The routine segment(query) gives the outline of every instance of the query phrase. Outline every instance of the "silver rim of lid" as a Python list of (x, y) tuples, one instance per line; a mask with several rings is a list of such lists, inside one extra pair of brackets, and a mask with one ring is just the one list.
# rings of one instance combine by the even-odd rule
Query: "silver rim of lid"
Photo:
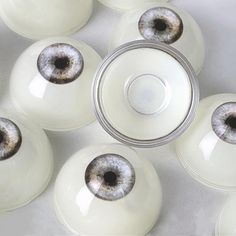
[[(122, 143), (136, 147), (143, 148), (151, 148), (167, 144), (174, 140), (186, 131), (194, 119), (199, 102), (199, 86), (196, 74), (193, 68), (186, 58), (179, 51), (172, 47), (163, 43), (159, 43), (150, 41), (142, 40), (139, 40), (127, 43), (119, 47), (104, 59), (102, 63), (98, 69), (93, 83), (93, 103), (96, 116), (103, 129), (114, 138)], [(187, 115), (181, 124), (177, 128), (167, 135), (160, 138), (155, 139), (145, 140), (135, 139), (127, 136), (121, 133), (111, 125), (104, 113), (101, 102), (101, 83), (105, 72), (107, 68), (110, 64), (112, 62), (121, 55), (128, 51), (134, 50), (141, 48), (148, 48), (160, 50), (166, 52), (179, 62), (184, 69), (188, 75), (191, 86), (192, 93), (191, 104)]]

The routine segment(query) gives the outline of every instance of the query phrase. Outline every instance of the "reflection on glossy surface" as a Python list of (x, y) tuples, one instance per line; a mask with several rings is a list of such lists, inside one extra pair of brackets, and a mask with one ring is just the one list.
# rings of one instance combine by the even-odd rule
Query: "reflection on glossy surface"
[(116, 27), (114, 27), (113, 35), (110, 44), (110, 51), (121, 45), (131, 41), (144, 39), (153, 40), (157, 42), (166, 42), (181, 52), (190, 62), (197, 73), (200, 72), (204, 61), (205, 53), (205, 49), (203, 36), (201, 30), (195, 20), (186, 12), (169, 3), (165, 3), (155, 2), (157, 3), (146, 4), (141, 7), (137, 7), (124, 14), (121, 18)]
[(35, 39), (39, 39), (48, 37), (52, 36), (65, 35), (71, 34), (75, 32), (83, 26), (89, 19), (92, 12), (93, 6), (93, 0), (49, 0), (10, 0), (0, 0), (0, 15), (7, 26), (17, 33), (28, 38)]
[[(40, 41), (34, 44), (30, 47), (20, 56), (15, 65), (11, 74), (10, 87), (11, 96), (18, 110), (28, 117), (36, 122), (45, 129), (61, 131), (83, 127), (95, 120), (90, 97), (93, 77), (98, 65), (101, 60), (100, 56), (91, 48), (85, 44), (69, 38), (52, 38)], [(49, 81), (48, 78), (43, 78), (42, 68), (48, 73), (53, 75), (53, 81)], [(45, 48), (47, 48), (48, 58), (44, 53), (44, 61), (38, 59)], [(83, 67), (78, 67), (76, 63), (81, 61), (76, 56), (83, 57), (84, 64)], [(70, 79), (68, 76), (73, 74), (78, 74), (77, 78)], [(78, 68), (82, 69), (77, 73), (74, 70)], [(55, 45), (59, 45), (56, 49), (55, 50)], [(73, 52), (78, 50), (78, 54)], [(68, 60), (64, 64), (64, 59)], [(60, 76), (55, 78), (58, 73)], [(72, 46), (75, 48), (71, 51)], [(64, 45), (71, 45), (67, 47)], [(39, 62), (43, 64), (38, 65)]]
[(228, 200), (221, 214), (220, 215), (216, 228), (215, 236), (236, 236), (236, 196), (234, 195)]
[[(222, 105), (236, 102), (236, 95), (232, 94), (220, 94), (203, 99), (200, 104), (197, 115), (194, 122), (187, 131), (176, 143), (176, 149), (181, 163), (192, 176), (199, 181), (204, 184), (211, 187), (223, 190), (236, 190), (236, 158), (235, 160), (236, 152), (236, 144), (231, 144), (218, 137), (216, 129), (222, 129), (222, 124), (227, 125), (226, 121), (227, 119), (226, 113), (230, 115), (233, 113), (227, 109), (222, 109), (222, 115), (215, 112)], [(231, 129), (230, 135), (236, 135), (236, 130), (228, 126), (225, 130)], [(221, 119), (221, 123), (218, 123), (218, 127), (214, 124), (216, 119)]]
[[(0, 111), (1, 122), (0, 126), (2, 138), (1, 137), (0, 150), (1, 154), (2, 154), (7, 145), (11, 145), (8, 143), (14, 141), (16, 135), (21, 135), (21, 143), (14, 152), (14, 154), (5, 159), (0, 159), (0, 212), (4, 212), (10, 210), (23, 206), (39, 195), (46, 187), (51, 177), (53, 166), (53, 160), (51, 146), (45, 133), (37, 126), (29, 120), (20, 118), (16, 118), (16, 114), (12, 114), (4, 111)], [(8, 124), (4, 129), (2, 121), (3, 118), (14, 123), (14, 129)], [(16, 133), (15, 133), (15, 127), (20, 130)], [(15, 149), (15, 146), (10, 146), (7, 150), (10, 148)]]
[[(135, 151), (125, 146), (117, 144), (109, 145), (92, 146), (82, 150), (75, 154), (65, 165), (62, 169), (57, 179), (54, 193), (55, 209), (60, 221), (68, 227), (74, 233), (85, 236), (116, 236), (120, 235), (135, 236), (144, 236), (150, 231), (158, 219), (161, 207), (162, 194), (159, 179), (153, 166), (146, 160), (137, 156)], [(135, 171), (135, 182), (133, 187), (129, 188), (129, 192), (124, 193), (122, 197), (119, 193), (119, 199), (116, 195), (117, 191), (120, 193), (125, 189), (128, 182), (121, 183), (120, 180), (128, 178), (130, 181), (130, 168), (134, 168), (131, 172)], [(85, 177), (88, 173), (91, 174), (90, 184), (97, 187), (100, 182), (100, 188), (98, 189), (99, 197), (92, 191), (86, 185)], [(114, 178), (107, 178), (107, 174), (112, 171), (115, 173), (118, 181), (114, 183)], [(109, 199), (102, 198), (99, 196), (105, 192)], [(93, 168), (87, 168), (93, 166)]]

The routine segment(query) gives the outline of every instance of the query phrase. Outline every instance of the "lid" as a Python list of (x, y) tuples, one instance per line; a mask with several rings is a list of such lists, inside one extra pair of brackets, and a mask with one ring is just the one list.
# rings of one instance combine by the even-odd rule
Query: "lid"
[(123, 143), (138, 147), (153, 147), (163, 145), (172, 141), (185, 131), (192, 121), (194, 116), (199, 99), (199, 91), (197, 79), (193, 69), (187, 59), (175, 49), (166, 44), (144, 41), (142, 40), (129, 43), (120, 47), (107, 57), (104, 60), (97, 72), (93, 88), (93, 97), (96, 115), (99, 122), (108, 133), (116, 139)]

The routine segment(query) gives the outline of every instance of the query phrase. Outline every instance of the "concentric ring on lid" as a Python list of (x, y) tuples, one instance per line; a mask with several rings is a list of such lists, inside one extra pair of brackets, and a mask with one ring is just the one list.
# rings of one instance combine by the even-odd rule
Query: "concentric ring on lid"
[(168, 143), (175, 139), (185, 131), (191, 123), (194, 117), (199, 100), (199, 88), (195, 73), (192, 67), (185, 57), (175, 49), (168, 45), (149, 41), (140, 40), (125, 44), (120, 47), (107, 57), (104, 60), (97, 72), (93, 87), (93, 98), (96, 116), (103, 128), (112, 136), (119, 141), (132, 146), (148, 148), (163, 145)]

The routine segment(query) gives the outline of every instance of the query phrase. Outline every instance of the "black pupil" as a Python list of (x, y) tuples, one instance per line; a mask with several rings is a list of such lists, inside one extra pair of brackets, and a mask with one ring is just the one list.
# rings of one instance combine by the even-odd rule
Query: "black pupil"
[(1, 131), (0, 133), (0, 143), (2, 143), (4, 139), (4, 135)]
[(155, 19), (154, 22), (154, 28), (158, 31), (165, 31), (167, 27), (165, 20), (161, 19)]
[(68, 57), (60, 57), (62, 58), (57, 58), (54, 63), (55, 67), (60, 70), (63, 70), (69, 66), (70, 62), (70, 61)]
[(233, 116), (229, 116), (226, 120), (225, 122), (226, 124), (226, 125), (230, 126), (232, 129), (236, 129), (236, 115), (231, 115)]
[(117, 176), (114, 172), (110, 171), (108, 173), (107, 171), (104, 175), (104, 179), (105, 183), (109, 185), (110, 186), (115, 186), (117, 183)]

